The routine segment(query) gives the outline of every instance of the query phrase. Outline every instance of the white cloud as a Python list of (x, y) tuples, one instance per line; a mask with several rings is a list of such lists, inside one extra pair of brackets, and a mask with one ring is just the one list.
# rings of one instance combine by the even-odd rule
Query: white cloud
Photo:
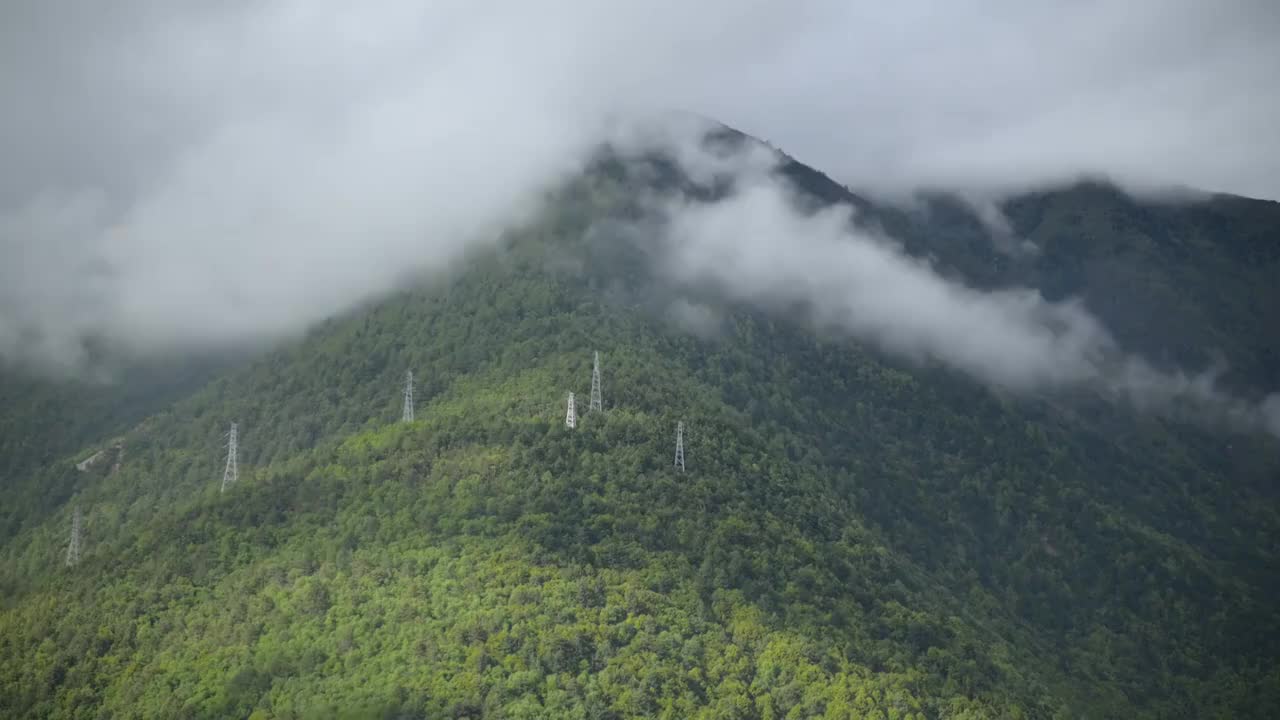
[(750, 161), (739, 170), (732, 195), (713, 204), (671, 199), (661, 208), (667, 220), (663, 272), (692, 288), (716, 287), (736, 301), (790, 311), (798, 309), (817, 327), (846, 334), (899, 357), (950, 367), (990, 386), (1020, 392), (1092, 388), (1127, 402), (1134, 407), (1250, 430), (1268, 429), (1276, 435), (1280, 395), (1257, 405), (1218, 389), (1214, 372), (1191, 376), (1161, 371), (1123, 349), (1099, 321), (1076, 299), (1049, 303), (1036, 289), (978, 290), (944, 277), (924, 261), (910, 256), (888, 238), (858, 227), (848, 207), (831, 207), (815, 212), (807, 210), (784, 181)]
[[(925, 183), (954, 183), (985, 192), (1092, 170), (1280, 197), (1280, 143), (1272, 126), (1280, 105), (1271, 3), (1237, 4), (1226, 10), (1186, 0), (1009, 3), (807, 0), (746, 4), (720, 0), (599, 3), (582, 0), (354, 4), (311, 0), (185, 4), (132, 0), (106, 4), (17, 1), (0, 9), (0, 158), (0, 358), (76, 366), (82, 336), (95, 333), (133, 351), (271, 337), (296, 330), (398, 282), (408, 270), (442, 267), (467, 243), (482, 241), (527, 212), (539, 190), (572, 170), (603, 131), (599, 118), (680, 107), (743, 127), (844, 180), (885, 190)], [(927, 271), (868, 242), (856, 259), (872, 270), (899, 273), (905, 284), (858, 302), (911, 309), (904, 326), (866, 319), (860, 329), (907, 353), (952, 356), (978, 375), (989, 358), (975, 332), (925, 333), (956, 321), (927, 314), (936, 301), (954, 305), (960, 328), (984, 328), (1007, 345), (1008, 382), (1056, 381), (1088, 370), (1039, 364), (1043, 355), (1099, 345), (1106, 334), (1073, 306), (1044, 306), (1031, 291), (994, 297), (930, 283)], [(825, 231), (838, 222), (825, 216), (777, 231)]]

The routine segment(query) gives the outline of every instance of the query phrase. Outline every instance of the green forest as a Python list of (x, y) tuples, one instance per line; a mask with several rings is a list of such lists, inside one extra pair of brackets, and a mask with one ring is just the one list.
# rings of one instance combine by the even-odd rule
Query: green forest
[[(142, 397), (104, 397), (101, 408), (66, 424), (78, 392), (17, 388), (8, 377), (0, 549), (0, 717), (11, 718), (867, 718), (1280, 718), (1279, 444), (1263, 436), (1224, 434), (1192, 422), (1140, 414), (1095, 395), (1006, 397), (945, 369), (901, 361), (786, 316), (698, 297), (716, 312), (717, 332), (693, 335), (670, 319), (669, 288), (648, 272), (643, 251), (591, 230), (602, 215), (632, 213), (627, 173), (614, 166), (562, 190), (541, 220), (468, 259), (466, 271), (420, 284), (314, 328), (306, 337), (252, 359), (177, 374)], [(1240, 358), (1230, 382), (1268, 382), (1276, 366), (1251, 331), (1268, 309), (1237, 307), (1276, 267), (1276, 237), (1234, 232), (1248, 247), (1219, 248), (1196, 281), (1179, 282), (1173, 256), (1212, 237), (1220, 208), (1190, 219), (1149, 212), (1140, 231), (1181, 244), (1131, 244), (1126, 262), (1097, 259), (1138, 232), (1124, 200), (1089, 200), (1089, 187), (1015, 201), (1009, 214), (1049, 249), (1031, 265), (984, 263), (972, 229), (938, 211), (928, 223), (885, 209), (878, 219), (914, 246), (926, 241), (977, 285), (1046, 278), (1130, 314), (1180, 286), (1179, 305), (1234, 287), (1182, 326), (1117, 322), (1118, 332), (1145, 351), (1194, 360), (1208, 337)], [(220, 493), (228, 423), (239, 423), (240, 481)], [(73, 568), (63, 562), (74, 507), (83, 510), (83, 557)], [(604, 412), (585, 412), (594, 351), (601, 353)], [(1104, 276), (1131, 274), (1146, 263), (1134, 296), (1112, 300)], [(787, 172), (817, 199), (834, 192), (813, 171), (794, 165)], [(416, 420), (399, 422), (404, 372), (416, 375)], [(1065, 250), (1052, 239), (1064, 233), (1121, 239)], [(673, 467), (677, 422), (685, 423), (686, 470)], [(564, 426), (567, 393), (579, 396), (578, 428)], [(75, 463), (106, 447), (108, 459), (78, 471)], [(1236, 275), (1209, 282), (1216, 262)]]

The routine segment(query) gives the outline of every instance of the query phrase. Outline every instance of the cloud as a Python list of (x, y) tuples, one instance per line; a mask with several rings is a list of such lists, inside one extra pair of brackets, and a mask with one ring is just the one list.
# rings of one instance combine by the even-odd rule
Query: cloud
[(1189, 0), (1136, 0), (1132, 2), (1003, 2), (907, 0), (899, 3), (847, 3), (838, 17), (828, 17), (778, 63), (756, 68), (745, 85), (758, 102), (739, 106), (731, 121), (858, 187), (880, 191), (927, 185), (1019, 189), (1085, 172), (1099, 172), (1138, 186), (1184, 185), (1280, 200), (1280, 138), (1267, 130), (1280, 113), (1280, 97), (1270, 89), (1280, 72), (1280, 49), (1269, 39), (1280, 25), (1280, 5), (1262, 0), (1220, 6)]
[[(84, 366), (86, 337), (106, 338), (118, 350), (137, 353), (259, 340), (293, 332), (398, 283), (409, 273), (446, 268), (468, 245), (484, 242), (532, 213), (541, 192), (577, 170), (601, 136), (608, 113), (672, 104), (664, 84), (682, 62), (721, 52), (704, 47), (732, 6), (719, 0), (689, 12), (676, 3), (620, 5), (608, 10), (580, 1), (545, 5), (389, 2), (370, 5), (294, 0), (264, 4), (232, 3), (184, 8), (134, 0), (109, 9), (26, 2), (4, 7), (0, 91), (10, 110), (0, 118), (0, 272), (0, 358), (53, 369)], [(750, 11), (738, 39), (754, 53), (768, 44), (766, 28), (786, 14), (781, 6)], [(728, 64), (746, 60), (729, 52)]]
[(1270, 432), (1280, 438), (1280, 394), (1273, 394), (1266, 399), (1263, 404), (1262, 409), (1266, 418), (1268, 428)]
[(839, 0), (739, 4), (728, 0), (598, 3), (579, 0), (417, 3), (404, 0), (359, 4), (322, 0), (177, 4), (150, 0), (57, 3), (17, 0), (0, 9), (0, 229), (0, 359), (63, 369), (84, 365), (86, 336), (134, 353), (279, 337), (391, 287), (411, 272), (445, 268), (469, 243), (482, 242), (532, 211), (540, 190), (576, 170), (588, 148), (608, 131), (599, 118), (681, 107), (740, 126), (850, 183), (884, 189), (940, 182), (991, 191), (1091, 171), (1280, 197), (1279, 145), (1271, 123), (1280, 100), (1271, 90), (1279, 56), (1267, 28), (1276, 15), (1271, 3), (1237, 4), (1226, 10), (1186, 0), (1012, 3), (850, 3)]
[(848, 206), (832, 206), (811, 212), (780, 176), (762, 170), (754, 157), (736, 173), (730, 196), (713, 203), (669, 198), (659, 206), (666, 223), (662, 271), (689, 288), (717, 288), (731, 299), (778, 310), (801, 311), (817, 328), (842, 332), (901, 358), (947, 366), (990, 386), (1021, 393), (1091, 388), (1142, 409), (1250, 430), (1266, 429), (1279, 436), (1280, 396), (1273, 396), (1259, 406), (1218, 389), (1215, 371), (1194, 375), (1161, 371), (1124, 349), (1079, 300), (1049, 302), (1035, 289), (978, 290), (942, 276), (928, 262), (908, 255), (890, 238), (859, 226)]
[[(106, 283), (103, 268), (92, 255), (86, 255), (83, 238), (99, 230), (104, 199), (98, 193), (84, 192), (62, 196), (39, 196), (14, 212), (0, 215), (0, 250), (4, 250), (4, 264), (0, 266), (0, 358), (58, 373), (74, 373), (84, 352), (82, 331), (92, 328), (99, 314), (98, 304)], [(32, 321), (44, 317), (48, 322)]]
[(988, 382), (1016, 389), (1077, 382), (1091, 376), (1099, 354), (1115, 346), (1103, 328), (1076, 303), (1046, 304), (1035, 290), (983, 292), (945, 281), (924, 262), (910, 257), (884, 240), (853, 230), (847, 208), (833, 207), (808, 216), (798, 209), (777, 182), (759, 178), (716, 204), (683, 204), (671, 210), (671, 238), (666, 268), (691, 284), (714, 283), (738, 297), (779, 306), (804, 304), (817, 325), (843, 328), (900, 355), (940, 360)]
[(670, 302), (666, 310), (666, 317), (677, 326), (686, 332), (705, 339), (710, 339), (718, 336), (722, 328), (722, 318), (716, 309), (706, 304), (691, 301), (687, 298), (677, 297)]

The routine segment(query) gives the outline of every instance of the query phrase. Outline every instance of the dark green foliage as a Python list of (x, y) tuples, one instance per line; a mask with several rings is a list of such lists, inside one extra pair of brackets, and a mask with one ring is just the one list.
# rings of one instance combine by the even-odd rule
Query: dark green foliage
[[(768, 718), (1269, 717), (1280, 713), (1275, 443), (1261, 438), (1223, 437), (1081, 398), (1002, 398), (941, 370), (901, 366), (856, 345), (817, 338), (777, 317), (727, 307), (722, 334), (701, 340), (674, 330), (654, 311), (642, 249), (612, 246), (587, 227), (602, 205), (616, 207), (621, 189), (605, 181), (566, 193), (550, 217), (445, 286), (403, 294), (317, 329), (305, 339), (217, 380), (124, 434), (125, 461), (78, 475), (66, 457), (31, 477), (74, 480), (74, 493), (0, 545), (0, 717)], [(587, 395), (592, 349), (603, 352), (606, 412), (564, 429), (564, 394)], [(242, 483), (220, 496), (221, 434), (232, 419), (242, 427)], [(60, 566), (71, 500), (87, 508), (85, 560), (74, 572)], [(419, 378), (417, 423), (398, 424), (399, 381), (407, 368)], [(672, 471), (674, 427), (687, 422), (688, 473)]]

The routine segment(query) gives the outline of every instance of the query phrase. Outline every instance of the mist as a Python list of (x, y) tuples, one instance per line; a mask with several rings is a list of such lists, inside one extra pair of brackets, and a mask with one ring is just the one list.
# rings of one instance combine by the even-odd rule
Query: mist
[[(908, 3), (863, 5), (827, 0), (757, 3), (597, 3), (563, 0), (544, 4), (388, 1), (369, 5), (295, 0), (177, 5), (149, 0), (55, 3), (19, 0), (0, 9), (0, 157), (0, 362), (67, 376), (87, 371), (94, 345), (131, 357), (278, 341), (417, 276), (448, 271), (467, 249), (482, 247), (537, 212), (543, 192), (579, 171), (591, 150), (619, 129), (608, 120), (679, 108), (739, 126), (842, 180), (877, 192), (940, 184), (982, 197), (1094, 171), (1135, 183), (1171, 183), (1280, 198), (1280, 150), (1273, 126), (1280, 99), (1270, 88), (1280, 63), (1270, 32), (1277, 14), (1268, 2), (1209, 10), (1189, 0), (1112, 3)], [(755, 182), (719, 208), (685, 208), (676, 219), (678, 264), (757, 302), (809, 301), (817, 324), (838, 327), (900, 355), (938, 361), (992, 384), (1014, 390), (1097, 382), (1143, 398), (1203, 381), (1158, 374), (1125, 353), (1081, 306), (1045, 303), (1032, 288), (987, 294), (948, 282), (880, 237), (852, 233), (841, 214), (798, 215), (755, 156)], [(695, 308), (680, 308), (681, 323), (708, 333), (715, 320)], [(721, 172), (720, 160), (693, 155), (681, 159), (690, 172)], [(740, 229), (757, 239), (736, 253), (727, 239)]]
[(1126, 351), (1079, 299), (1049, 302), (1034, 287), (981, 291), (944, 276), (926, 260), (911, 256), (892, 238), (859, 223), (850, 206), (838, 205), (814, 211), (775, 170), (781, 156), (773, 155), (774, 166), (762, 162), (758, 147), (735, 157), (703, 150), (696, 136), (671, 136), (666, 141), (681, 148), (670, 153), (696, 174), (713, 165), (733, 183), (730, 195), (713, 203), (666, 197), (655, 206), (665, 223), (661, 269), (669, 277), (690, 288), (715, 288), (733, 300), (788, 313), (799, 309), (816, 329), (843, 334), (910, 362), (946, 366), (988, 386), (1017, 393), (1089, 389), (1138, 409), (1251, 432), (1265, 430), (1280, 438), (1280, 393), (1255, 403), (1218, 388), (1216, 368), (1193, 374), (1158, 370), (1138, 355)]

